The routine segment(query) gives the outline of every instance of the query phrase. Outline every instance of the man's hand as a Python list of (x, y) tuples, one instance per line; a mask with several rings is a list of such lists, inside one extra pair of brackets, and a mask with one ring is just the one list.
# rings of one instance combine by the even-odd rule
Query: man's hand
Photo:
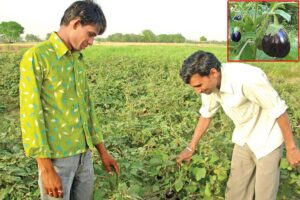
[(106, 170), (109, 174), (112, 174), (112, 166), (114, 170), (118, 175), (120, 174), (119, 169), (119, 168), (115, 159), (109, 154), (105, 148), (104, 144), (102, 143), (98, 144), (97, 143), (96, 147), (99, 153), (103, 164)]
[(59, 177), (55, 171), (51, 171), (53, 172), (41, 172), (41, 175), (43, 183), (44, 188), (47, 194), (52, 197), (58, 198), (62, 198), (63, 196), (63, 190), (60, 177)]
[(63, 198), (63, 189), (60, 177), (59, 177), (54, 168), (52, 163), (51, 159), (47, 158), (37, 158), (37, 160), (40, 172), (41, 172), (41, 176), (43, 184), (44, 189), (47, 195), (57, 198)]
[(182, 152), (178, 155), (176, 160), (178, 165), (180, 166), (182, 162), (183, 161), (184, 161), (188, 164), (189, 164), (192, 157), (194, 151), (190, 149), (185, 148)]
[(100, 154), (101, 159), (104, 166), (106, 170), (109, 174), (112, 174), (112, 170), (111, 168), (112, 166), (114, 170), (119, 176), (119, 168), (116, 161), (110, 154), (106, 152), (107, 153), (102, 154), (102, 155)]
[(286, 155), (288, 162), (289, 160), (290, 165), (294, 167), (296, 166), (300, 166), (300, 152), (298, 148), (296, 147), (289, 149), (287, 147)]
[(283, 114), (277, 118), (277, 122), (280, 128), (284, 139), (286, 150), (286, 155), (288, 162), (289, 160), (290, 165), (294, 167), (300, 164), (300, 154), (299, 150), (296, 145), (292, 131), (292, 129), (288, 119), (288, 115), (286, 111)]
[(199, 141), (202, 136), (206, 131), (209, 126), (209, 125), (212, 120), (212, 118), (205, 118), (201, 116), (200, 116), (191, 141), (187, 147), (177, 156), (177, 161), (178, 165), (181, 165), (182, 161), (184, 161), (188, 164), (189, 164), (196, 147)]

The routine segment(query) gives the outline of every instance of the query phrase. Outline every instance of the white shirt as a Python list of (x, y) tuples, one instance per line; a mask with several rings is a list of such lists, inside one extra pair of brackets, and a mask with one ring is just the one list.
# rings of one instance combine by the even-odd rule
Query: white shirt
[(278, 147), (283, 143), (283, 137), (280, 129), (276, 121), (276, 119), (286, 111), (287, 106), (274, 89), (269, 82), (264, 72), (260, 69), (247, 64), (237, 63), (228, 63), (222, 64), (221, 71), (221, 83), (220, 90), (214, 92), (209, 95), (202, 94), (202, 106), (200, 109), (200, 114), (205, 118), (211, 118), (216, 112), (221, 105), (226, 114), (233, 120), (235, 127), (232, 137), (232, 141), (237, 144), (242, 146), (246, 143), (250, 148), (258, 159), (268, 154)]

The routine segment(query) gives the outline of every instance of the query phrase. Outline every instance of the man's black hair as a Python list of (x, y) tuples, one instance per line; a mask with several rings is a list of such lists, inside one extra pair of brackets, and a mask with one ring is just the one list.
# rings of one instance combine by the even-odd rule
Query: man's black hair
[(79, 18), (81, 23), (84, 27), (84, 25), (94, 24), (98, 25), (100, 29), (99, 34), (99, 35), (103, 33), (105, 31), (106, 27), (106, 19), (104, 14), (101, 8), (98, 4), (91, 0), (84, 0), (82, 1), (77, 1), (73, 3), (66, 9), (62, 18), (61, 21), (60, 25), (67, 25), (71, 22), (70, 21), (74, 19)]
[(188, 57), (184, 62), (180, 71), (180, 75), (183, 80), (186, 84), (189, 84), (190, 80), (193, 75), (198, 74), (201, 76), (207, 76), (209, 75), (212, 68), (214, 68), (218, 71), (220, 72), (221, 70), (221, 64), (219, 60), (212, 53), (199, 50)]

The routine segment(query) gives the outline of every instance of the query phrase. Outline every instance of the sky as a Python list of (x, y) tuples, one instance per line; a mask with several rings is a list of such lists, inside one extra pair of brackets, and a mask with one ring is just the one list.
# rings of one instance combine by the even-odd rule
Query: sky
[[(187, 39), (199, 41), (200, 36), (204, 36), (209, 40), (226, 40), (227, 24), (227, 0), (93, 0), (100, 5), (106, 17), (107, 23), (107, 28), (105, 32), (102, 36), (105, 37), (114, 33), (130, 33), (139, 34), (146, 29), (150, 30), (155, 34), (175, 34), (180, 33)], [(76, 0), (0, 0), (0, 23), (4, 21), (16, 21), (24, 27), (24, 34), (33, 34), (38, 35), (41, 39), (45, 38), (46, 34), (58, 30), (61, 18), (66, 8)]]

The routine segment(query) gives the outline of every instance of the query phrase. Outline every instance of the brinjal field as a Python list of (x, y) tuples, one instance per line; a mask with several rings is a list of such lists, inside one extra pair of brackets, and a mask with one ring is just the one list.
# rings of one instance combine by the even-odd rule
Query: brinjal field
[[(204, 199), (224, 199), (225, 189), (229, 172), (232, 147), (231, 138), (233, 124), (220, 108), (216, 115), (209, 130), (200, 142), (190, 165), (183, 165), (179, 168), (175, 161), (176, 155), (186, 147), (192, 136), (199, 115), (198, 111), (201, 105), (201, 100), (192, 89), (183, 83), (179, 76), (179, 70), (184, 59), (194, 52), (200, 49), (213, 52), (222, 62), (226, 62), (226, 46), (209, 44), (197, 45), (96, 45), (87, 49), (83, 52), (87, 64), (89, 68), (87, 73), (89, 85), (97, 114), (104, 135), (106, 147), (117, 160), (121, 171), (120, 176), (107, 174), (102, 167), (101, 159), (94, 148), (93, 155), (95, 174), (94, 199), (133, 200), (185, 199), (189, 200)], [(35, 160), (24, 155), (21, 139), (19, 119), (18, 85), (19, 79), (19, 63), (26, 48), (2, 48), (0, 50), (0, 175), (0, 199), (10, 200), (17, 199), (39, 199), (37, 166)], [(274, 87), (289, 106), (288, 114), (299, 148), (300, 144), (300, 62), (253, 62), (252, 64), (261, 68), (265, 71)], [(280, 164), (281, 170), (281, 180), (277, 200), (293, 200), (300, 199), (300, 168), (293, 168), (289, 166), (284, 154)]]

